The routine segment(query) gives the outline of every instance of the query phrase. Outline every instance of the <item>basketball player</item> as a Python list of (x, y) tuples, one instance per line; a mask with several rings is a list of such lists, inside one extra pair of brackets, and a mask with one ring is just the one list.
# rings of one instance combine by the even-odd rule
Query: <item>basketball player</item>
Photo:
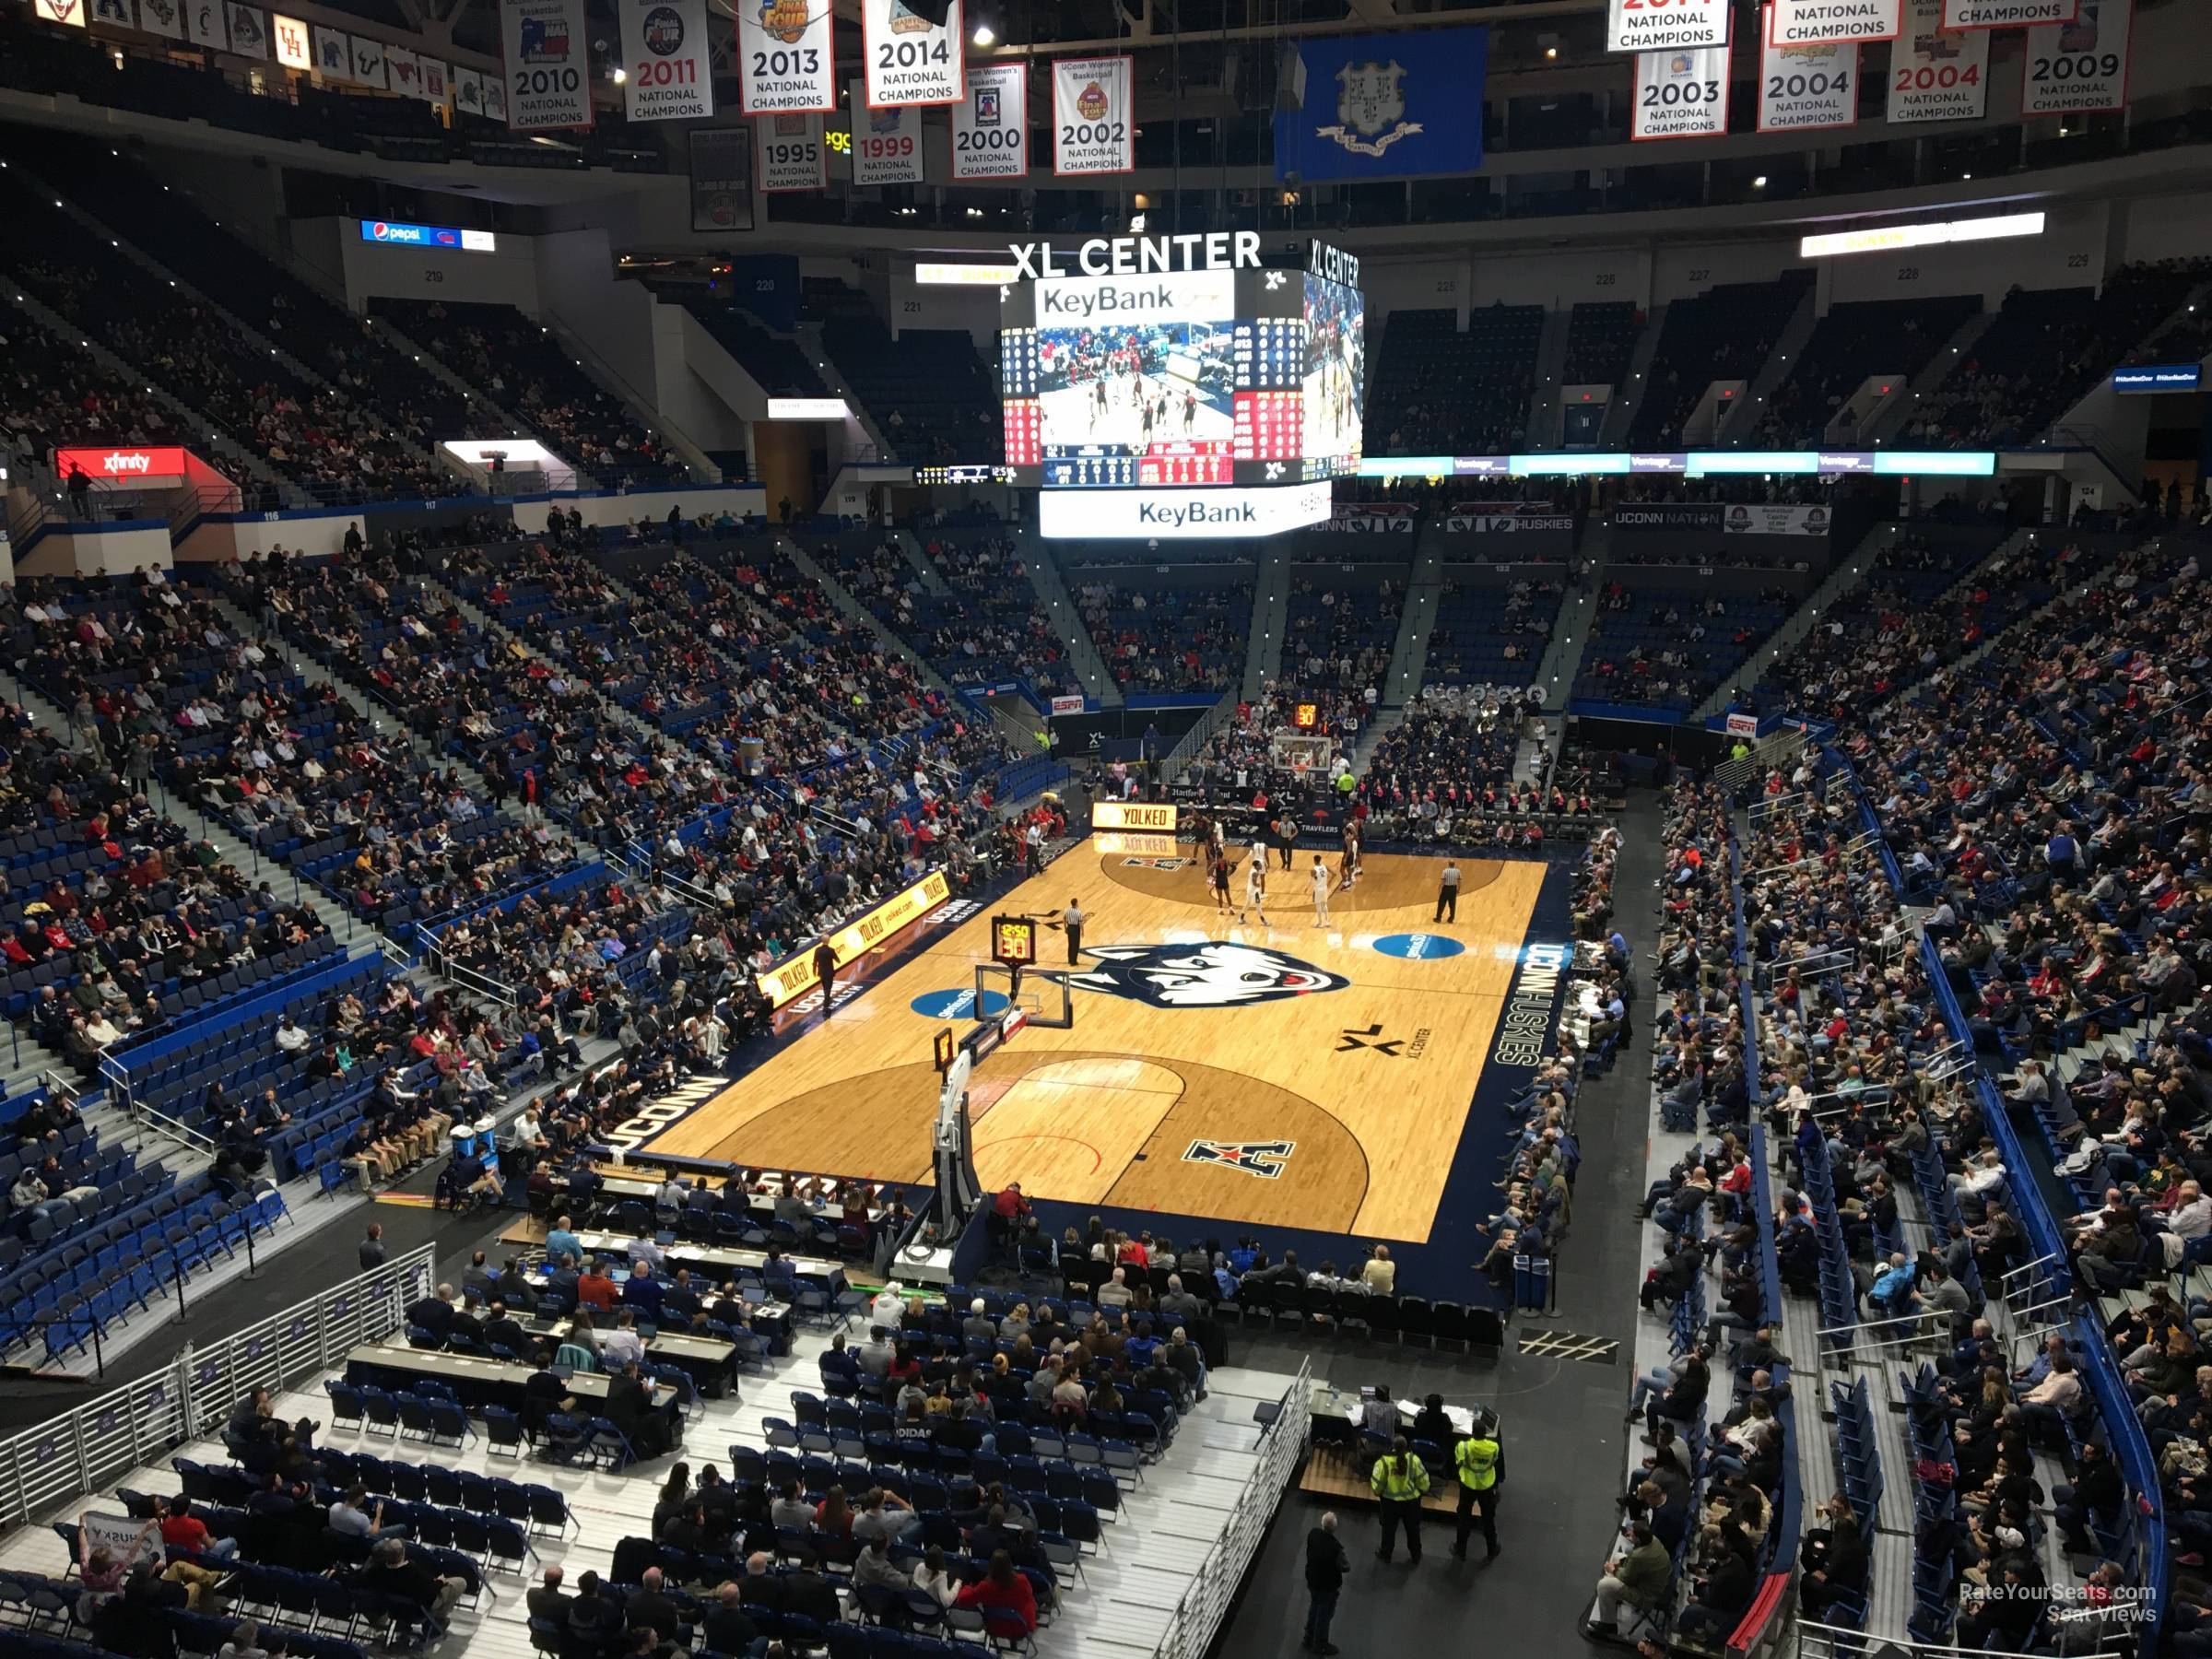
[(1264, 909), (1266, 861), (1264, 844), (1255, 842), (1248, 858), (1245, 902), (1239, 910), (1238, 918), (1241, 924), (1248, 924), (1251, 915), (1256, 915), (1261, 925), (1267, 925)]
[(1316, 927), (1327, 927), (1330, 924), (1328, 901), (1333, 882), (1331, 875), (1325, 866), (1321, 854), (1314, 853), (1309, 873)]
[(1194, 392), (1186, 390), (1183, 405), (1182, 418), (1182, 428), (1186, 437), (1193, 430), (1197, 402)]
[(1230, 872), (1229, 861), (1220, 850), (1209, 847), (1207, 851), (1207, 868), (1208, 881), (1214, 894), (1218, 914), (1229, 914), (1231, 909), (1230, 889)]
[(1347, 818), (1342, 833), (1342, 856), (1340, 867), (1340, 887), (1347, 892), (1350, 891), (1359, 873), (1359, 827), (1358, 819)]

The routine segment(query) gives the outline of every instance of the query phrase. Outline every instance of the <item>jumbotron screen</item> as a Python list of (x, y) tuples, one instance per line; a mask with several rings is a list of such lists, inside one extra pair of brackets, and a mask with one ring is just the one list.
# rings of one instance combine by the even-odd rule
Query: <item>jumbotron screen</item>
[(1363, 305), (1358, 288), (1293, 269), (1242, 269), (1135, 275), (1043, 276), (1011, 288), (1002, 308), (1001, 379), (1006, 462), (1018, 483), (1048, 488), (1143, 488), (1312, 482), (1351, 473), (1359, 462), (1364, 353)]

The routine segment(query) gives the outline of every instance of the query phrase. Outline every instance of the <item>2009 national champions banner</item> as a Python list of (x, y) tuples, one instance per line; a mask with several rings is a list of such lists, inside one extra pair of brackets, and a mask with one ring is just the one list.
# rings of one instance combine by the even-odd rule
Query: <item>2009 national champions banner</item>
[(582, 0), (501, 0), (501, 28), (510, 130), (520, 132), (587, 128), (593, 124), (589, 60), (589, 34)]
[(1053, 61), (1053, 136), (1055, 174), (1062, 176), (1130, 171), (1134, 170), (1133, 59), (1125, 55), (1090, 58), (1063, 59)]
[(712, 115), (712, 65), (705, 0), (620, 0), (620, 29), (625, 70), (626, 112), (631, 122), (700, 118)]
[(2128, 75), (2132, 0), (2079, 0), (2079, 9), (2072, 22), (2030, 28), (2026, 33), (2021, 113), (2028, 116), (2116, 111), (2124, 107)]
[(740, 112), (747, 115), (783, 112), (828, 112), (837, 106), (831, 0), (736, 0), (736, 36)]
[(1477, 28), (1300, 40), (1297, 46), (1305, 78), (1305, 100), (1297, 111), (1278, 111), (1273, 123), (1276, 176), (1313, 182), (1390, 178), (1474, 171), (1482, 161), (1482, 115), (1488, 30)]
[(1020, 63), (973, 66), (968, 73), (966, 97), (952, 107), (950, 130), (952, 175), (956, 181), (1024, 178), (1028, 171), (1027, 67)]

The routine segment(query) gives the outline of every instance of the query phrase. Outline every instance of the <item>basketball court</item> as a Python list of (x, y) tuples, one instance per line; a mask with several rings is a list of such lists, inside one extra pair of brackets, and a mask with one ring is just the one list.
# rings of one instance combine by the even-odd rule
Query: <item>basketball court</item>
[[(1066, 976), (1067, 1029), (1027, 1026), (977, 1064), (969, 1088), (974, 1159), (985, 1190), (1018, 1180), (1032, 1199), (1419, 1243), (1429, 1241), (1486, 1067), (1523, 1079), (1535, 1061), (1498, 1037), (1548, 870), (1541, 862), (1464, 859), (1456, 924), (1431, 923), (1442, 859), (1371, 853), (1353, 891), (1332, 894), (1330, 925), (1314, 925), (1305, 852), (1293, 871), (1270, 870), (1266, 925), (1218, 914), (1190, 845), (1158, 834), (1097, 834), (991, 905), (933, 937), (752, 1071), (650, 1143), (650, 1150), (906, 1183), (929, 1180), (938, 1085), (932, 1040), (1004, 1010), (1005, 972), (990, 965), (993, 914), (1037, 918), (1037, 961), (1017, 992), (1024, 1006), (1062, 1006), (1060, 986), (1037, 981)], [(1060, 916), (1073, 897), (1086, 914), (1081, 961), (1069, 970)], [(1245, 891), (1241, 851), (1232, 894)]]

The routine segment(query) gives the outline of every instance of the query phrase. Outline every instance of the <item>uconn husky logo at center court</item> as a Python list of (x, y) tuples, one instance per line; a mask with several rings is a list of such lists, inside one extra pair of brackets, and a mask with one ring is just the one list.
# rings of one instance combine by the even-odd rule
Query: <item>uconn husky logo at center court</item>
[(1343, 989), (1351, 982), (1344, 977), (1268, 948), (1215, 941), (1189, 945), (1100, 946), (1085, 951), (1099, 966), (1065, 975), (1070, 986), (1129, 998), (1163, 1008), (1227, 1007)]

